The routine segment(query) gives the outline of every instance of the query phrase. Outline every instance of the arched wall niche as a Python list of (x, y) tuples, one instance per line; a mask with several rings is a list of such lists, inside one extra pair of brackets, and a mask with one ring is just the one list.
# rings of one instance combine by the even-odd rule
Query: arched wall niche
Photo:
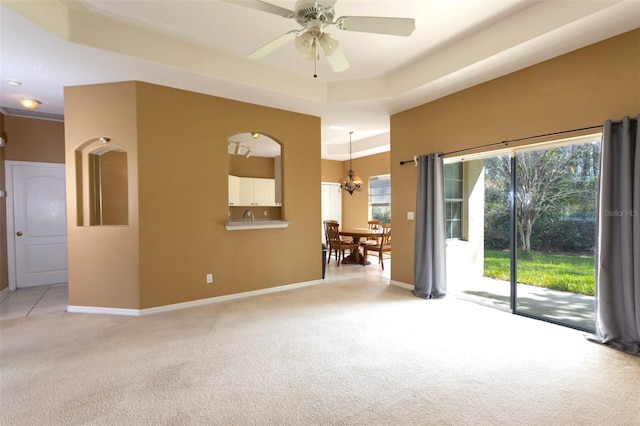
[(97, 137), (84, 142), (75, 149), (77, 208), (77, 220), (78, 226), (105, 226), (109, 225), (124, 226), (128, 225), (129, 219), (127, 150), (107, 137)]
[[(283, 153), (282, 145), (275, 137), (256, 131), (242, 131), (232, 135), (227, 138), (229, 165), (228, 169), (229, 181), (229, 220), (241, 220), (245, 211), (250, 209), (258, 220), (277, 220), (282, 219), (283, 189), (282, 163)], [(248, 196), (252, 179), (255, 197), (252, 201)]]

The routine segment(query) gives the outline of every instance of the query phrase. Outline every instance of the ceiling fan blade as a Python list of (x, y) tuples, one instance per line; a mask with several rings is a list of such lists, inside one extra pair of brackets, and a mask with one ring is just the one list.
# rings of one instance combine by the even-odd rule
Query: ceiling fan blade
[(298, 30), (292, 30), (280, 36), (261, 47), (256, 50), (248, 55), (246, 56), (250, 59), (256, 60), (261, 59), (283, 46), (292, 40), (295, 39), (299, 32)]
[(350, 64), (340, 48), (336, 46), (331, 54), (326, 56), (328, 62), (334, 72), (340, 72), (345, 70), (349, 68)]
[(229, 3), (230, 3), (261, 11), (268, 13), (274, 14), (286, 18), (291, 18), (295, 16), (295, 12), (291, 10), (278, 6), (259, 0), (222, 0)]
[(358, 16), (345, 16), (337, 19), (336, 23), (337, 27), (343, 30), (350, 31), (373, 33), (384, 34), (388, 35), (409, 36), (415, 28), (415, 20), (411, 18), (374, 17)]

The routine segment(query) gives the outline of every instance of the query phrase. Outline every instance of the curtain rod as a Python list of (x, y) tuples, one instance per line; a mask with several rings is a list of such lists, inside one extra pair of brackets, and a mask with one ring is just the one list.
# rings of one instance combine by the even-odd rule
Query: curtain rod
[[(466, 148), (443, 153), (439, 155), (443, 156), (481, 149), (490, 147), (499, 146), (503, 146), (511, 143), (540, 138), (570, 133), (599, 128), (602, 128), (602, 125), (594, 125), (594, 126), (562, 131), (526, 137), (515, 139), (507, 140), (495, 143), (488, 144), (475, 147)], [(408, 163), (415, 163), (417, 166), (417, 155), (412, 160), (408, 160), (400, 161), (400, 166)]]

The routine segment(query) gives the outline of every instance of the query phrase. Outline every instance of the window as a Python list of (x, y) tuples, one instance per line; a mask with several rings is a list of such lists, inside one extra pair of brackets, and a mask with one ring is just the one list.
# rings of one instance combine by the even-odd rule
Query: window
[(461, 162), (444, 165), (445, 189), (445, 217), (446, 239), (462, 239), (462, 233), (463, 196), (463, 167)]
[(383, 175), (379, 176), (374, 176), (369, 179), (369, 213), (370, 220), (379, 220), (383, 223), (391, 223), (391, 198), (390, 175)]

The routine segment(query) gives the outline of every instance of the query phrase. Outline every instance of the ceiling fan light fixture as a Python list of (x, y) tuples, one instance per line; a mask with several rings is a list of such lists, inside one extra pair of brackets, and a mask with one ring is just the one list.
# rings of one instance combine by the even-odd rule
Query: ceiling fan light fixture
[[(259, 0), (223, 0), (248, 8), (295, 20), (303, 28), (298, 30), (292, 30), (280, 36), (246, 56), (255, 60), (260, 59), (293, 40), (297, 50), (302, 54), (305, 59), (319, 61), (319, 50), (322, 49), (333, 71), (340, 72), (349, 68), (350, 64), (340, 48), (338, 42), (331, 36), (323, 31), (327, 27), (334, 26), (341, 30), (368, 33), (409, 37), (415, 28), (415, 19), (409, 18), (365, 16), (342, 16), (336, 18), (335, 9), (336, 0), (296, 0), (293, 10), (273, 5), (267, 1)], [(317, 77), (317, 69), (314, 67), (314, 77)]]
[(313, 46), (315, 37), (309, 32), (305, 32), (301, 35), (295, 39), (295, 46), (300, 53), (304, 55), (309, 55), (313, 57)]
[(339, 42), (328, 33), (324, 33), (319, 39), (319, 43), (324, 52), (327, 57), (331, 55), (336, 52), (339, 47)]
[(22, 99), (21, 98), (20, 103), (24, 108), (31, 109), (36, 109), (41, 105), (41, 101), (32, 99)]
[(303, 55), (303, 58), (309, 61), (319, 60), (319, 54), (316, 52), (315, 56), (314, 53), (310, 52), (310, 53)]

